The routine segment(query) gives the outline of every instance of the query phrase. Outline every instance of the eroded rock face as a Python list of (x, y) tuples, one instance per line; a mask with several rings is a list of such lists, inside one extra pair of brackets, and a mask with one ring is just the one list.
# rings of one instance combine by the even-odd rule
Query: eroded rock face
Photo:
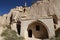
[[(46, 18), (52, 16), (54, 14), (56, 14), (59, 20), (60, 18), (60, 7), (59, 3), (60, 5), (60, 0), (40, 0), (35, 3), (30, 6), (32, 7), (25, 7), (19, 6), (18, 8), (18, 6), (15, 8), (11, 9), (9, 13), (7, 14), (2, 15), (4, 16), (0, 16), (0, 25), (6, 25), (7, 24), (8, 26), (11, 21), (9, 20), (15, 21), (13, 22), (17, 22), (17, 20), (21, 20), (30, 19), (37, 19), (42, 18), (40, 17)], [(12, 14), (12, 18), (11, 20), (11, 16)], [(50, 16), (49, 16), (49, 15), (50, 15)]]
[(38, 18), (41, 17), (47, 17), (47, 13), (48, 7), (48, 2), (46, 2), (43, 0), (39, 1), (38, 1), (31, 6), (31, 8), (30, 13), (36, 17)]
[[(17, 7), (10, 10), (10, 12), (8, 14), (5, 14), (3, 16), (0, 16), (0, 27), (6, 26), (5, 25), (11, 25), (12, 26), (12, 29), (15, 29), (16, 30), (16, 23), (17, 23), (17, 21), (27, 20), (27, 19), (34, 19), (36, 20), (42, 18), (42, 19), (44, 18), (46, 19), (52, 16), (52, 19), (53, 19), (53, 16), (55, 13), (56, 17), (54, 17), (55, 22), (57, 22), (56, 19), (59, 20), (60, 19), (60, 0), (39, 0), (39, 1), (37, 1), (37, 2), (32, 4), (31, 7), (22, 7), (22, 6), (19, 6), (19, 7), (18, 6)], [(58, 24), (56, 23), (54, 24), (58, 28), (60, 27), (60, 21), (58, 21)], [(3, 29), (3, 28), (1, 28), (1, 34)], [(50, 25), (48, 26), (49, 27)], [(53, 20), (52, 21), (53, 22)], [(56, 18), (56, 19), (55, 18)], [(57, 18), (58, 18), (58, 19)], [(47, 22), (47, 21), (46, 21)], [(25, 23), (24, 23), (25, 24)], [(50, 24), (50, 23), (49, 24)], [(23, 24), (22, 24), (23, 25)], [(56, 25), (55, 24), (56, 24)], [(25, 26), (25, 25), (24, 25)], [(15, 27), (15, 28), (14, 27)], [(52, 27), (51, 27), (52, 28)], [(54, 28), (54, 27), (53, 27)], [(55, 30), (54, 31), (55, 31)]]

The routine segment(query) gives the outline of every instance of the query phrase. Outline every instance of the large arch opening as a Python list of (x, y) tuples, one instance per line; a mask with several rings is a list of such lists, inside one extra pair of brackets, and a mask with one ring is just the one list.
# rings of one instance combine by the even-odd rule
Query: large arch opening
[(30, 23), (27, 29), (28, 33), (28, 37), (30, 38), (30, 37), (34, 36), (34, 38), (43, 39), (45, 39), (49, 38), (48, 35), (48, 30), (46, 28), (45, 24), (39, 21), (34, 21), (36, 22), (32, 22), (31, 25)]

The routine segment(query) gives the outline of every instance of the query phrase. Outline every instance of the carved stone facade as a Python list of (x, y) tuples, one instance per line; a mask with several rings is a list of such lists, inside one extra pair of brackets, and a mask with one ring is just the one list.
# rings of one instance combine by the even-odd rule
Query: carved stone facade
[[(17, 34), (22, 36), (26, 39), (24, 40), (34, 40), (47, 39), (54, 37), (55, 37), (55, 32), (60, 26), (60, 17), (59, 13), (60, 15), (59, 8), (57, 8), (56, 4), (57, 4), (58, 0), (57, 3), (56, 0), (40, 0), (38, 1), (37, 2), (32, 4), (30, 7), (28, 7), (24, 6), (26, 7), (19, 6), (18, 8), (18, 6), (15, 8), (11, 9), (9, 13), (7, 14), (2, 15), (4, 16), (0, 16), (0, 25), (1, 27), (0, 28), (5, 25), (10, 25), (12, 30), (14, 30), (18, 33)], [(56, 3), (55, 5), (55, 1)], [(58, 14), (57, 15), (57, 13), (58, 13)]]

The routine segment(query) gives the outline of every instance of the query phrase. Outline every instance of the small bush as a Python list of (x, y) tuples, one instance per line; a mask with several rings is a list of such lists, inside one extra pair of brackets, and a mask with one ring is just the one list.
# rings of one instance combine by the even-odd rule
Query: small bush
[(3, 31), (1, 35), (3, 37), (4, 37), (5, 40), (24, 40), (24, 38), (22, 37), (18, 37), (16, 32), (13, 30), (7, 29)]

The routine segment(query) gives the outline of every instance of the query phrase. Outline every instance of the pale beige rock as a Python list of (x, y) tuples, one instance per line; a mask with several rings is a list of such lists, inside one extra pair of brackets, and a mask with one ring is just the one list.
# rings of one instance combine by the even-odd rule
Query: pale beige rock
[[(11, 25), (11, 29), (16, 31), (17, 33), (17, 25), (16, 25), (18, 20), (19, 21), (21, 22), (20, 26), (21, 24), (21, 33), (20, 31), (21, 35), (22, 36), (26, 39), (24, 40), (29, 40), (27, 39), (31, 40), (29, 39), (34, 40), (34, 39), (37, 40), (41, 40), (36, 38), (35, 37), (33, 34), (32, 38), (29, 38), (28, 35), (28, 31), (27, 30), (29, 25), (34, 22), (37, 22), (37, 19), (40, 23), (41, 22), (46, 25), (43, 26), (47, 25), (46, 26), (45, 28), (47, 29), (47, 30), (49, 38), (51, 38), (55, 36), (55, 30), (57, 30), (59, 27), (60, 29), (60, 0), (40, 0), (42, 1), (37, 1), (37, 2), (32, 4), (31, 7), (26, 7), (18, 6), (15, 8), (11, 9), (9, 13), (7, 14), (2, 15), (4, 16), (0, 16), (0, 26), (3, 27), (4, 25)], [(53, 17), (51, 17), (55, 14), (56, 14), (58, 18), (58, 24), (55, 24), (53, 21)], [(10, 20), (12, 14), (12, 20), (11, 24), (10, 24)], [(56, 25), (56, 29), (54, 27), (54, 25)], [(0, 29), (0, 30), (4, 30), (2, 29)], [(32, 27), (33, 27), (33, 26), (32, 25)], [(42, 30), (43, 30), (43, 29), (42, 28)], [(36, 32), (36, 34), (37, 34), (37, 33)], [(47, 38), (47, 40), (48, 40), (48, 39)]]

